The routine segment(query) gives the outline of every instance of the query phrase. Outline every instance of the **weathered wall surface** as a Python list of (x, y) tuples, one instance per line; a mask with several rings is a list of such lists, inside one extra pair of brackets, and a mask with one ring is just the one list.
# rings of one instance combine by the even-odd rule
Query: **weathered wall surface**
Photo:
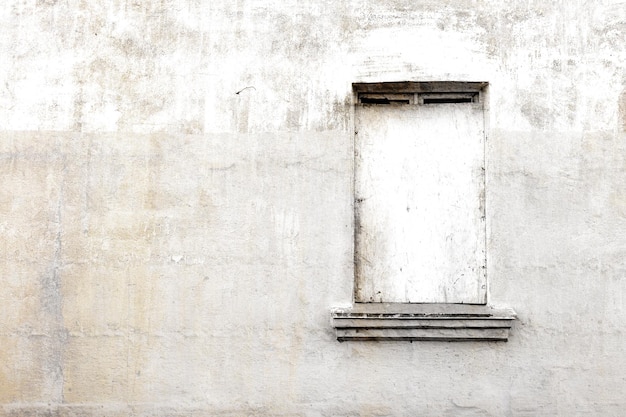
[[(406, 416), (621, 416), (626, 405), (626, 308), (626, 3), (618, 1), (571, 2), (427, 1), (166, 1), (11, 0), (0, 5), (0, 229), (1, 235), (0, 414), (10, 416)], [(337, 343), (329, 323), (329, 309), (352, 301), (352, 82), (399, 80), (489, 80), (487, 194), (489, 302), (514, 308), (520, 314), (508, 343)]]

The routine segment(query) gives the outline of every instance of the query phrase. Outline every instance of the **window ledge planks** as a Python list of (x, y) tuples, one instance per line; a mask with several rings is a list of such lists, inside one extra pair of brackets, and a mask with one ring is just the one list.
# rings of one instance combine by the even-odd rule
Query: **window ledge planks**
[(351, 308), (336, 308), (332, 310), (332, 324), (336, 330), (337, 340), (341, 342), (346, 341), (507, 341), (512, 323), (516, 318), (516, 313), (511, 309), (497, 309), (484, 305), (454, 304), (415, 304), (393, 303), (357, 303)]

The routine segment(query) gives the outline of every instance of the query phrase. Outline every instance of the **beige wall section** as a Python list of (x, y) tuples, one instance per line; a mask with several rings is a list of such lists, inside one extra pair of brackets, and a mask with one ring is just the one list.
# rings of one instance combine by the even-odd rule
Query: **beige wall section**
[[(219, 1), (130, 1), (26, 0), (1, 3), (0, 126), (0, 229), (1, 233), (0, 414), (10, 416), (398, 416), (518, 416), (621, 415), (626, 405), (626, 361), (624, 335), (626, 283), (626, 141), (625, 122), (626, 5), (620, 1), (566, 2), (364, 1), (339, 2)], [(508, 343), (337, 343), (329, 322), (330, 307), (350, 305), (353, 296), (352, 163), (353, 119), (351, 82), (465, 80), (489, 81), (487, 151), (488, 302), (513, 308), (520, 314)]]

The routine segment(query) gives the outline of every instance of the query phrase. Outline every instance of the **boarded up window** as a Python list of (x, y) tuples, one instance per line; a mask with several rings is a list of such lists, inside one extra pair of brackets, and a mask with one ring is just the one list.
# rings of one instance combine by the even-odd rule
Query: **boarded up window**
[[(428, 83), (413, 83), (412, 90), (361, 92), (356, 109), (355, 168), (355, 252), (356, 276), (355, 297), (357, 302), (448, 303), (486, 304), (486, 280), (484, 178), (484, 116), (478, 93), (483, 84), (455, 91), (455, 83), (440, 83), (442, 87), (433, 89)], [(385, 85), (375, 84), (380, 90)]]

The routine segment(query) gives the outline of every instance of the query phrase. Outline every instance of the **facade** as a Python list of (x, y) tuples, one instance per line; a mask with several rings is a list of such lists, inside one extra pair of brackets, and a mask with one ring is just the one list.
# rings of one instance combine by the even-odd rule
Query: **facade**
[[(626, 407), (626, 308), (626, 3), (615, 0), (558, 2), (438, 1), (115, 0), (10, 0), (0, 5), (0, 80), (0, 228), (2, 235), (0, 341), (0, 416), (301, 416), (622, 416)], [(507, 341), (338, 341), (330, 312), (355, 306), (355, 128), (358, 99), (353, 84), (397, 82), (485, 82), (484, 121), (484, 228), (486, 307), (516, 311)]]

